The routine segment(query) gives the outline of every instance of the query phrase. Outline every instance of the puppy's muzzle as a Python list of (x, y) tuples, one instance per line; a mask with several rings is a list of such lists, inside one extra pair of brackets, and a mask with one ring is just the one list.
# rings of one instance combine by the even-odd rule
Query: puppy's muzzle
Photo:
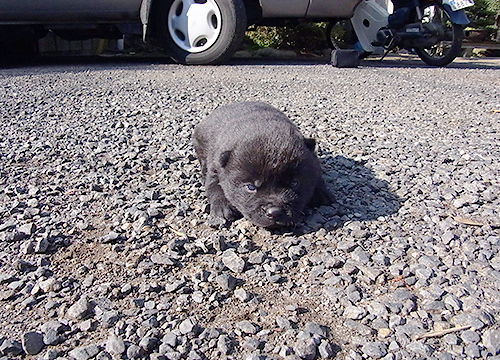
[(270, 207), (266, 209), (266, 216), (268, 219), (276, 221), (280, 219), (284, 216), (284, 212), (283, 208), (277, 207)]
[(286, 206), (282, 207), (278, 206), (270, 206), (265, 209), (265, 215), (268, 220), (274, 224), (270, 227), (277, 226), (287, 226), (291, 224), (291, 209)]

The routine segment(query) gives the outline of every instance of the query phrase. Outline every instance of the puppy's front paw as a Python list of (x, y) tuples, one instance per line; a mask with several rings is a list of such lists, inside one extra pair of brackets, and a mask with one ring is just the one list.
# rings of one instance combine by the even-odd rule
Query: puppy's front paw
[(208, 225), (212, 227), (217, 227), (215, 228), (228, 224), (228, 221), (222, 217), (213, 215), (211, 214), (207, 223), (208, 223)]
[(216, 200), (218, 201), (213, 201), (210, 205), (210, 216), (208, 221), (209, 225), (214, 226), (224, 225), (233, 221), (242, 216), (225, 198), (220, 198)]

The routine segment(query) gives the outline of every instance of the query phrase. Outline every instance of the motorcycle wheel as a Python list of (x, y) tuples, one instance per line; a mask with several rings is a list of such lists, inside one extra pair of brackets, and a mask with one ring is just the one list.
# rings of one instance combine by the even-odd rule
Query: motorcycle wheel
[(169, 56), (177, 62), (184, 64), (220, 64), (229, 59), (239, 48), (244, 38), (244, 34), (247, 26), (246, 19), (246, 11), (242, 0), (163, 0), (156, 2), (155, 16), (156, 34)]
[(326, 28), (326, 35), (327, 41), (329, 48), (334, 49), (338, 48), (343, 49), (347, 49), (352, 47), (358, 40), (351, 23), (350, 20), (341, 20), (329, 22)]
[(461, 25), (454, 24), (450, 21), (450, 17), (443, 7), (438, 4), (430, 4), (422, 9), (423, 18), (422, 19), (422, 23), (439, 23), (444, 29), (444, 38), (431, 47), (425, 48), (415, 48), (415, 51), (420, 58), (428, 65), (441, 67), (441, 66), (445, 66), (452, 62), (460, 53), (463, 39), (463, 29)]
[[(338, 49), (352, 49), (357, 42), (358, 42), (358, 38), (355, 32), (350, 20), (346, 19), (341, 20), (329, 22), (326, 28), (326, 35), (327, 41), (329, 48), (333, 50)], [(367, 58), (370, 54), (370, 52), (366, 52), (361, 53), (359, 57), (361, 59)]]

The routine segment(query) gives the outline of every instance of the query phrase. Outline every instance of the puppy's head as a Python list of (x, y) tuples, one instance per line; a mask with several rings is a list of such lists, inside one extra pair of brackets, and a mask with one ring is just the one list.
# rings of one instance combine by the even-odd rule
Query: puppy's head
[(301, 137), (280, 138), (272, 137), (258, 137), (241, 143), (231, 150), (223, 152), (220, 157), (221, 172), (219, 176), (220, 184), (228, 200), (248, 219), (257, 225), (268, 228), (273, 228), (290, 225), (294, 223), (313, 196), (315, 188), (321, 176), (321, 171), (318, 159), (314, 153), (315, 140)]

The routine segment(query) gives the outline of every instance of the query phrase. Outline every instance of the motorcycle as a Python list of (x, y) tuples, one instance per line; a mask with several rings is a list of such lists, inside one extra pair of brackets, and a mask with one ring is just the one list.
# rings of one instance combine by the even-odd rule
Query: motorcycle
[(356, 8), (351, 18), (332, 22), (327, 26), (327, 38), (332, 48), (352, 47), (358, 50), (361, 59), (381, 48), (384, 53), (381, 60), (391, 51), (397, 47), (413, 51), (427, 64), (433, 66), (445, 66), (452, 62), (460, 53), (463, 39), (463, 29), (469, 22), (464, 9), (474, 5), (474, 0), (392, 0), (394, 11), (389, 13), (386, 7), (382, 6), (374, 0), (363, 0)]

